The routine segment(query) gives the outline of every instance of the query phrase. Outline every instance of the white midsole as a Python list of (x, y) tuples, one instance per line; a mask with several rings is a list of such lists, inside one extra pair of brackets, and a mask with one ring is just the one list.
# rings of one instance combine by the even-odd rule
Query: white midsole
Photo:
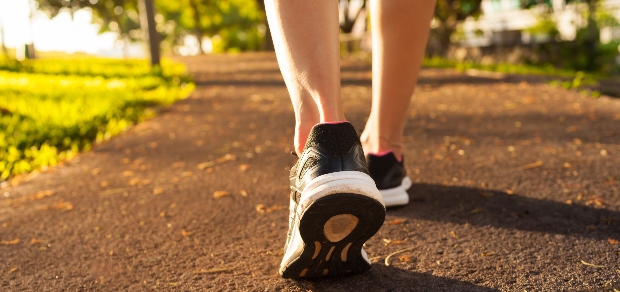
[(409, 203), (409, 197), (407, 191), (411, 186), (412, 182), (408, 176), (403, 178), (400, 186), (390, 189), (380, 190), (386, 207), (400, 206), (405, 205)]
[(317, 200), (328, 195), (338, 193), (350, 193), (363, 195), (371, 198), (383, 203), (383, 197), (376, 187), (373, 179), (368, 175), (362, 172), (356, 171), (340, 171), (319, 176), (311, 181), (304, 189), (302, 192), (299, 204), (301, 210), (305, 211), (309, 206)]
[[(311, 181), (303, 190), (301, 196), (300, 201), (296, 210), (297, 214), (292, 233), (291, 241), (288, 245), (280, 267), (280, 274), (286, 269), (286, 264), (291, 263), (293, 258), (299, 257), (300, 253), (299, 247), (304, 245), (303, 239), (300, 234), (298, 225), (303, 214), (315, 201), (331, 194), (342, 193), (350, 193), (363, 195), (379, 201), (384, 206), (383, 197), (376, 187), (375, 183), (369, 175), (358, 171), (340, 171), (319, 176)], [(362, 257), (370, 264), (366, 254), (362, 248)]]

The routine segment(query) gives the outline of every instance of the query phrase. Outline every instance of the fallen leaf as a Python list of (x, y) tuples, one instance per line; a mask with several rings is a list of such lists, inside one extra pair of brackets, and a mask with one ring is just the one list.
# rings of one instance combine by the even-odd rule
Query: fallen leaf
[(129, 170), (125, 171), (123, 171), (122, 175), (126, 177), (130, 177), (134, 175), (134, 172)]
[(609, 176), (608, 180), (603, 183), (606, 185), (615, 185), (616, 182), (614, 177), (613, 176)]
[(515, 193), (513, 191), (509, 189), (505, 189), (504, 192), (509, 195), (513, 195)]
[(187, 230), (182, 229), (181, 231), (181, 235), (184, 237), (186, 237), (192, 234), (186, 231)]
[(415, 247), (411, 248), (409, 248), (397, 251), (394, 252), (390, 254), (385, 258), (384, 263), (386, 266), (390, 266), (389, 261), (391, 257), (397, 254), (413, 250)]
[(285, 206), (277, 205), (273, 205), (273, 206), (266, 209), (266, 212), (269, 213), (273, 211), (277, 211), (282, 210), (288, 208)]
[(193, 172), (189, 171), (184, 171), (186, 172), (182, 172), (181, 175), (183, 177), (188, 177), (193, 176)]
[(207, 162), (206, 162), (198, 164), (198, 169), (203, 170), (207, 168), (211, 167), (215, 165), (215, 163), (211, 161)]
[(215, 160), (216, 163), (223, 163), (229, 161), (235, 160), (236, 159), (235, 155), (229, 154), (227, 154)]
[(20, 241), (19, 239), (16, 239), (12, 240), (4, 240), (0, 241), (0, 245), (14, 245), (19, 243)]
[(108, 186), (109, 185), (108, 181), (101, 181), (100, 183), (100, 187), (104, 188)]
[(161, 187), (155, 187), (153, 190), (153, 194), (156, 195), (162, 194), (164, 191), (165, 190)]
[(613, 245), (619, 245), (620, 243), (618, 240), (612, 238), (608, 238), (608, 242)]
[(233, 268), (215, 268), (211, 269), (202, 269), (198, 271), (195, 272), (195, 274), (212, 274), (217, 273), (228, 272), (233, 270)]
[(137, 178), (133, 178), (133, 179), (129, 181), (129, 185), (134, 186), (138, 184), (138, 182), (139, 184), (141, 180)]
[(535, 98), (531, 96), (528, 96), (522, 99), (522, 103), (527, 104), (532, 104), (536, 102)]
[(55, 194), (55, 191), (53, 190), (42, 190), (33, 195), (28, 198), (31, 200), (40, 200), (46, 197), (47, 197), (51, 196)]
[(261, 214), (265, 214), (266, 210), (265, 212), (265, 206), (262, 204), (257, 204), (255, 208), (256, 211)]
[(411, 258), (407, 255), (401, 255), (398, 259), (402, 262), (408, 263), (411, 262)]
[(580, 261), (583, 265), (590, 266), (597, 268), (603, 268), (606, 266), (591, 264), (593, 263), (590, 263), (586, 262), (582, 260)]
[(239, 165), (239, 170), (243, 172), (244, 171), (248, 170), (250, 166), (249, 164), (243, 164)]
[(183, 162), (175, 162), (177, 163), (173, 163), (172, 168), (174, 169), (181, 168), (185, 167), (185, 163)]
[(217, 198), (221, 198), (229, 195), (229, 192), (225, 191), (215, 191), (213, 195), (213, 197), (217, 199)]
[(7, 273), (8, 274), (10, 274), (18, 270), (18, 268), (14, 268), (10, 269)]
[(387, 222), (389, 225), (399, 225), (407, 221), (403, 219), (395, 219)]
[(70, 203), (62, 200), (60, 201), (55, 203), (51, 205), (47, 205), (39, 207), (39, 210), (43, 211), (48, 210), (63, 210), (68, 211), (73, 210), (73, 205)]
[(434, 160), (438, 160), (440, 161), (444, 160), (444, 156), (443, 156), (439, 154), (434, 154), (433, 158)]
[(248, 195), (248, 194), (245, 190), (241, 190), (240, 193), (242, 196), (247, 197)]
[(603, 199), (598, 197), (592, 196), (586, 200), (585, 205), (588, 206), (594, 205), (599, 206), (599, 207), (604, 205)]
[(30, 243), (31, 245), (36, 244), (42, 243), (42, 241), (36, 238), (32, 238)]
[(405, 243), (408, 239), (400, 240), (392, 240), (384, 238), (384, 239), (381, 240), (383, 241), (385, 246), (390, 245), (397, 245)]
[(539, 167), (543, 165), (543, 161), (538, 161), (536, 162), (524, 165), (519, 167), (519, 169), (524, 170), (532, 169), (535, 168)]

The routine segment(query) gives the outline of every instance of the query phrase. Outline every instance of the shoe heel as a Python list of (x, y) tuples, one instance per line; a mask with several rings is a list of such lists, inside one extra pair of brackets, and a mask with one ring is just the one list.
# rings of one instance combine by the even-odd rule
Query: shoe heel
[(282, 275), (287, 278), (310, 278), (326, 276), (337, 276), (349, 273), (358, 273), (370, 269), (370, 263), (362, 251), (363, 244), (379, 230), (385, 220), (385, 208), (381, 202), (363, 195), (346, 193), (337, 193), (316, 200), (302, 215), (299, 227), (300, 235), (304, 243), (303, 251), (299, 257), (292, 262), (282, 271)]

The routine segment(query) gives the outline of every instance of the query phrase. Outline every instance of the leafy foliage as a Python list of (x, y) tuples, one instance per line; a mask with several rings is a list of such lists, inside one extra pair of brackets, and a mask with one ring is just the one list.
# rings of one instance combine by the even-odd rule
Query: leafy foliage
[(169, 104), (188, 95), (194, 86), (185, 75), (183, 66), (167, 61), (162, 64), (167, 75), (153, 75), (146, 61), (125, 61), (102, 59), (79, 59), (77, 60), (35, 60), (21, 64), (0, 61), (0, 180), (38, 168), (55, 165), (61, 160), (74, 156), (78, 151), (90, 148), (93, 142), (100, 142), (120, 133), (130, 126), (152, 115), (151, 106)]
[[(186, 35), (195, 35), (201, 40), (203, 36), (214, 37), (214, 50), (218, 51), (237, 50), (257, 50), (260, 46), (262, 39), (261, 27), (263, 22), (264, 12), (260, 8), (256, 0), (229, 0), (225, 1), (213, 0), (159, 0), (155, 2), (158, 17), (156, 17), (157, 29), (161, 37), (164, 47), (171, 48), (175, 45), (181, 43)], [(95, 22), (101, 25), (101, 32), (111, 30), (119, 33), (121, 39), (140, 40), (142, 36), (137, 1), (132, 0), (36, 0), (39, 5), (39, 9), (53, 17), (63, 10), (74, 12), (80, 9), (88, 8), (93, 11)]]
[(437, 0), (437, 2), (434, 17), (438, 22), (438, 26), (432, 33), (436, 35), (439, 45), (436, 51), (439, 55), (444, 56), (446, 53), (451, 42), (451, 36), (455, 31), (458, 24), (470, 16), (478, 16), (481, 12), (481, 0)]

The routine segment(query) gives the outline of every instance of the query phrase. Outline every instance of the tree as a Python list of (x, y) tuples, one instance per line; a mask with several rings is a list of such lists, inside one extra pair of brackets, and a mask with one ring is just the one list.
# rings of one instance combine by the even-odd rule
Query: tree
[(0, 20), (0, 41), (2, 44), (2, 50), (4, 54), (5, 58), (9, 58), (8, 51), (7, 46), (6, 48), (5, 37), (4, 27), (1, 17)]
[(120, 39), (126, 43), (138, 40), (142, 37), (138, 31), (140, 28), (140, 21), (138, 12), (137, 1), (133, 0), (91, 0), (87, 1), (79, 0), (36, 0), (39, 6), (38, 8), (50, 17), (54, 17), (64, 10), (72, 14), (81, 9), (90, 9), (93, 14), (93, 22), (100, 25), (100, 32), (112, 31), (118, 33)]
[[(194, 35), (200, 43), (205, 36), (215, 39), (214, 44), (217, 50), (227, 50), (235, 47), (241, 50), (258, 49), (260, 41), (258, 33), (258, 27), (264, 19), (264, 14), (255, 0), (156, 0), (153, 7), (157, 12), (154, 17), (153, 27), (157, 29), (157, 35), (161, 41), (163, 47), (169, 49), (182, 42), (187, 35)], [(72, 13), (80, 9), (89, 8), (93, 13), (94, 22), (101, 25), (101, 32), (108, 31), (113, 31), (119, 34), (119, 39), (127, 42), (147, 39), (140, 29), (140, 20), (138, 2), (143, 0), (36, 0), (40, 9), (51, 17), (56, 16), (60, 11), (65, 10)]]
[(440, 55), (445, 55), (449, 48), (451, 42), (450, 40), (452, 35), (456, 29), (458, 24), (463, 21), (468, 17), (473, 16), (478, 16), (481, 11), (481, 0), (437, 0), (437, 3), (434, 16), (438, 23), (436, 30), (438, 41), (440, 45), (439, 52)]
[(273, 51), (275, 50), (272, 36), (268, 21), (267, 22), (264, 0), (256, 0), (260, 8), (264, 18), (263, 23), (263, 24), (265, 28), (265, 32), (262, 45), (261, 44), (262, 50), (269, 51)]
[(153, 0), (139, 0), (139, 5), (141, 21), (141, 25), (144, 36), (144, 39), (147, 39), (149, 44), (151, 64), (152, 67), (160, 69), (160, 43), (158, 34), (156, 29), (155, 14), (155, 10)]
[(194, 33), (196, 38), (199, 45), (199, 50), (200, 54), (204, 54), (202, 39), (204, 35), (204, 33), (200, 24), (200, 18), (201, 18), (199, 6), (199, 1), (197, 0), (189, 0), (189, 3), (192, 11), (192, 15), (194, 20)]
[(366, 9), (367, 2), (366, 0), (362, 0), (362, 4), (355, 13), (354, 16), (351, 16), (353, 7), (351, 4), (351, 0), (341, 0), (341, 6), (343, 17), (342, 21), (340, 23), (340, 28), (343, 33), (351, 33), (355, 24), (363, 11)]

